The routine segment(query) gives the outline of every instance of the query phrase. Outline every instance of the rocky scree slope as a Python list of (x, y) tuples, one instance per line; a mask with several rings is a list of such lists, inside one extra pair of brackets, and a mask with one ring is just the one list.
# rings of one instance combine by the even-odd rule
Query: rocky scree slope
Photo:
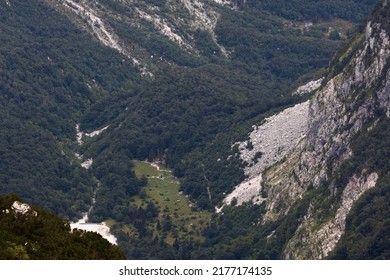
[[(342, 71), (327, 79), (322, 88), (318, 91), (310, 102), (307, 134), (285, 160), (269, 169), (263, 175), (263, 189), (267, 193), (265, 222), (278, 220), (289, 212), (294, 205), (312, 189), (317, 190), (325, 188), (323, 195), (313, 199), (301, 223), (285, 248), (284, 257), (298, 259), (313, 259), (324, 258), (333, 250), (344, 231), (346, 218), (353, 205), (365, 191), (375, 186), (378, 179), (378, 173), (374, 170), (363, 169), (349, 178), (347, 184), (343, 186), (337, 185), (335, 178), (336, 174), (343, 162), (352, 157), (353, 153), (350, 143), (358, 133), (366, 132), (372, 130), (382, 116), (388, 120), (390, 116), (390, 73), (389, 69), (390, 41), (389, 15), (390, 7), (387, 1), (383, 1), (365, 28), (365, 34), (356, 38), (345, 52), (335, 63), (334, 70), (342, 67)], [(329, 206), (331, 210), (330, 213), (317, 205), (326, 200), (332, 201)]]
[[(142, 1), (124, 0), (102, 1), (70, 0), (44, 0), (61, 13), (69, 17), (77, 26), (91, 34), (104, 45), (116, 50), (130, 59), (137, 66), (141, 69), (143, 74), (151, 74), (150, 69), (151, 65), (166, 61), (166, 58), (149, 52), (147, 47), (140, 41), (122, 34), (120, 29), (126, 28), (138, 33), (142, 29), (151, 34), (158, 34), (167, 39), (190, 54), (199, 55), (193, 33), (198, 31), (208, 33), (214, 43), (225, 58), (229, 55), (224, 46), (218, 43), (217, 37), (214, 31), (220, 15), (218, 9), (223, 8), (235, 9), (235, 5), (229, 1), (211, 0), (207, 1), (189, 0), (171, 1)], [(144, 33), (146, 37), (151, 36)]]
[[(234, 191), (226, 196), (224, 200), (225, 204), (231, 204), (234, 197), (237, 201), (237, 207), (245, 202), (251, 201), (256, 204), (260, 204), (265, 200), (261, 193), (262, 173), (267, 167), (271, 166), (285, 158), (307, 133), (309, 101), (307, 101), (286, 109), (279, 113), (265, 119), (260, 126), (253, 126), (253, 130), (249, 135), (249, 140), (235, 143), (232, 148), (238, 145), (240, 159), (245, 163), (244, 171), (248, 179), (235, 187)], [(229, 156), (237, 156), (237, 154)], [(222, 210), (217, 208), (217, 211)]]

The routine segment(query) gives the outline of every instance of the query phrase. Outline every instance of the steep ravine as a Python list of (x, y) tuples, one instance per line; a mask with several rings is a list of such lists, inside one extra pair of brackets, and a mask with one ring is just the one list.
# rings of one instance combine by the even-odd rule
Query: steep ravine
[[(87, 212), (83, 213), (83, 217), (76, 222), (70, 223), (71, 229), (79, 229), (92, 232), (96, 232), (106, 239), (111, 243), (117, 245), (117, 239), (110, 231), (110, 229), (105, 222), (97, 223), (89, 223), (89, 216), (96, 202), (96, 194), (98, 190), (99, 182), (98, 182), (97, 186), (93, 193), (92, 203)], [(97, 136), (107, 129), (108, 125), (98, 130), (87, 133), (80, 130), (80, 126), (78, 123), (76, 126), (76, 137), (78, 145), (82, 145), (84, 143), (83, 140), (86, 137), (92, 137)], [(84, 156), (76, 152), (76, 156), (80, 161), (81, 163), (80, 166), (86, 169), (90, 169), (93, 163), (93, 158), (84, 159)]]

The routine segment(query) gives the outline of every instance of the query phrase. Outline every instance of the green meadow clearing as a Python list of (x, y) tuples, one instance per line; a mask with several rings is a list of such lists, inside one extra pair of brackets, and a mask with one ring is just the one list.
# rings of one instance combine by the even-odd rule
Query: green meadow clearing
[[(153, 236), (163, 238), (167, 243), (172, 244), (177, 239), (187, 239), (200, 241), (203, 240), (202, 233), (203, 229), (209, 224), (212, 215), (206, 211), (198, 211), (196, 204), (192, 201), (180, 191), (180, 183), (172, 174), (172, 170), (160, 164), (153, 164), (146, 162), (134, 161), (134, 172), (138, 178), (146, 177), (148, 182), (139, 195), (132, 198), (130, 202), (131, 207), (141, 208), (145, 209), (151, 201), (157, 209), (159, 213), (157, 218), (152, 222), (148, 222), (148, 230), (153, 232)], [(122, 229), (126, 233), (132, 236), (137, 236), (137, 231), (134, 225), (130, 224), (125, 224)], [(108, 219), (107, 223), (110, 227), (116, 222)]]

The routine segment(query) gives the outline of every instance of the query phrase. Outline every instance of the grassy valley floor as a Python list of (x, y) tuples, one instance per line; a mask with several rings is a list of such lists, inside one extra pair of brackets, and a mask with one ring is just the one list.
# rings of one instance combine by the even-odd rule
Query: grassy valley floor
[[(140, 161), (134, 161), (134, 171), (138, 179), (147, 178), (147, 185), (141, 190), (140, 195), (133, 197), (129, 202), (129, 211), (135, 215), (129, 214), (134, 218), (130, 222), (120, 223), (121, 231), (131, 238), (138, 238), (148, 236), (154, 239), (162, 240), (171, 246), (177, 240), (203, 241), (202, 232), (209, 224), (211, 220), (211, 213), (203, 210), (198, 210), (197, 204), (193, 202), (188, 195), (184, 195), (180, 190), (180, 183), (172, 174), (172, 170), (158, 163), (152, 163)], [(111, 227), (119, 225), (116, 221), (111, 219), (105, 222)], [(143, 218), (147, 221), (143, 226), (139, 220)]]

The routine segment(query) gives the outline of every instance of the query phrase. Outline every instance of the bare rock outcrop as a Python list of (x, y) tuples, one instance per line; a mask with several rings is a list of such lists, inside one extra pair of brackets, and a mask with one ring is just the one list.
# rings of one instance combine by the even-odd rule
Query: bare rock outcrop
[(345, 230), (345, 225), (347, 216), (353, 205), (360, 197), (365, 192), (375, 186), (378, 179), (378, 173), (365, 174), (364, 171), (362, 174), (353, 176), (349, 181), (342, 194), (341, 203), (336, 212), (335, 217), (322, 225), (323, 226), (318, 227), (317, 215), (316, 210), (310, 207), (307, 214), (305, 215), (304, 220), (298, 228), (294, 236), (287, 245), (285, 258), (302, 259), (321, 259), (328, 256), (328, 255), (334, 248)]
[[(287, 214), (291, 208), (303, 195), (310, 188), (318, 189), (322, 186), (334, 187), (332, 182), (335, 173), (343, 162), (352, 156), (351, 141), (368, 123), (375, 127), (378, 110), (385, 111), (390, 118), (390, 72), (389, 68), (390, 60), (390, 32), (387, 21), (373, 20), (368, 23), (364, 34), (356, 39), (336, 63), (342, 66), (342, 71), (327, 79), (325, 86), (318, 90), (310, 102), (307, 135), (293, 150), (285, 160), (263, 173), (263, 186), (267, 194), (266, 208), (267, 212), (264, 217), (264, 222), (277, 220)], [(310, 206), (304, 219), (285, 249), (284, 254), (286, 258), (303, 259), (311, 258), (315, 259), (327, 256), (334, 248), (345, 229), (345, 220), (354, 202), (367, 190), (375, 186), (378, 176), (376, 172), (355, 174), (349, 181), (343, 192), (340, 205), (331, 205), (336, 209), (333, 217), (327, 217), (328, 221), (323, 224), (323, 216)], [(387, 1), (383, 1), (382, 11), (390, 9)]]

